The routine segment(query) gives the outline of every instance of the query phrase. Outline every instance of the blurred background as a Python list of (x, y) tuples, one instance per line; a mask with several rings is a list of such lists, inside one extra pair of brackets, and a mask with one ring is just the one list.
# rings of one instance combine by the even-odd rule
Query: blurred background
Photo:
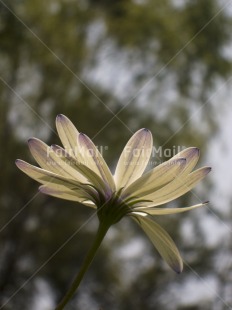
[(58, 113), (66, 114), (80, 130), (95, 140), (95, 144), (103, 147), (103, 154), (113, 171), (124, 144), (136, 130), (144, 126), (152, 130), (156, 150), (161, 146), (161, 151), (151, 161), (149, 168), (175, 154), (178, 147), (195, 146), (201, 148), (201, 159), (199, 165), (213, 165), (213, 172), (195, 190), (169, 205), (179, 207), (210, 200), (210, 204), (206, 207), (187, 213), (162, 217), (157, 219), (173, 238), (181, 251), (185, 263), (182, 275), (176, 275), (162, 260), (143, 232), (128, 219), (124, 219), (110, 230), (91, 268), (72, 302), (68, 305), (66, 309), (117, 310), (185, 309), (198, 310), (211, 310), (232, 309), (232, 207), (232, 172), (231, 168), (232, 150), (231, 138), (232, 134), (231, 76), (232, 52), (231, 30), (232, 20), (232, 1), (212, 0), (97, 0), (33, 0), (0, 0), (0, 236), (0, 309), (17, 309), (50, 310), (63, 295), (73, 276), (78, 270), (95, 234), (97, 223), (96, 216), (90, 219), (92, 211), (78, 204), (38, 194), (38, 184), (19, 171), (14, 164), (16, 157), (34, 163), (26, 142), (32, 135), (50, 144), (60, 143), (55, 128), (55, 118)]

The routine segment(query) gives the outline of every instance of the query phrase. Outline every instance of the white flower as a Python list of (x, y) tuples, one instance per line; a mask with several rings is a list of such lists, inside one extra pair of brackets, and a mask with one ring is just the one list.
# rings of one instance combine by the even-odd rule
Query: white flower
[(96, 209), (100, 222), (105, 222), (108, 227), (116, 223), (123, 217), (127, 215), (132, 217), (143, 229), (166, 262), (178, 273), (182, 272), (183, 266), (181, 257), (177, 248), (168, 233), (153, 220), (153, 215), (163, 215), (184, 212), (201, 206), (205, 203), (183, 208), (162, 208), (158, 207), (179, 197), (189, 191), (210, 172), (211, 167), (203, 167), (192, 172), (199, 158), (199, 150), (193, 147), (185, 149), (169, 160), (159, 165), (143, 175), (150, 158), (153, 144), (151, 132), (146, 129), (141, 129), (132, 136), (125, 147), (119, 159), (114, 176), (110, 171), (101, 154), (91, 140), (84, 133), (79, 133), (70, 120), (63, 115), (58, 115), (56, 121), (57, 130), (64, 148), (56, 145), (49, 146), (34, 137), (28, 141), (31, 153), (41, 168), (29, 164), (21, 160), (16, 160), (16, 164), (22, 171), (35, 180), (42, 184), (39, 189), (42, 193), (60, 198), (79, 202), (89, 207)]

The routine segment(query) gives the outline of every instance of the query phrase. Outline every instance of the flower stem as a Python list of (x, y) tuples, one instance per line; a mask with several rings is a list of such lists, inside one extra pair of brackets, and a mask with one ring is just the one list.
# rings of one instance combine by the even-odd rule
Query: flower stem
[(55, 310), (62, 310), (70, 300), (72, 298), (80, 284), (80, 283), (84, 276), (86, 272), (89, 268), (97, 252), (97, 251), (101, 244), (110, 226), (109, 225), (105, 225), (104, 222), (100, 222), (96, 236), (91, 248), (89, 250), (87, 254), (83, 264), (79, 272), (74, 279), (69, 289), (63, 298), (60, 302), (56, 307)]

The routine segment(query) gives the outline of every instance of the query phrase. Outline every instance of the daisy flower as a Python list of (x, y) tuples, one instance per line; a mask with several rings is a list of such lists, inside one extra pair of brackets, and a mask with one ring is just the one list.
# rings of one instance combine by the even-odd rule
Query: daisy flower
[(28, 142), (31, 153), (40, 167), (35, 166), (21, 160), (16, 160), (17, 167), (33, 179), (42, 184), (39, 188), (40, 192), (52, 196), (77, 202), (96, 210), (99, 221), (99, 228), (94, 242), (80, 271), (63, 300), (56, 309), (62, 309), (73, 295), (90, 264), (108, 229), (114, 224), (118, 222), (125, 216), (130, 216), (144, 231), (168, 265), (179, 274), (183, 268), (183, 263), (178, 250), (170, 236), (159, 224), (154, 221), (154, 216), (185, 212), (202, 206), (207, 203), (202, 203), (188, 207), (174, 208), (159, 207), (177, 198), (188, 192), (210, 172), (211, 167), (203, 167), (193, 171), (199, 159), (199, 149), (194, 147), (187, 148), (176, 155), (169, 160), (144, 173), (149, 161), (152, 152), (153, 144), (152, 134), (148, 129), (139, 129), (130, 139), (123, 150), (117, 164), (114, 175), (112, 174), (101, 154), (90, 138), (83, 133), (79, 133), (71, 121), (65, 116), (61, 114), (56, 117), (56, 127), (63, 147), (56, 145), (49, 146), (40, 140), (32, 137)]

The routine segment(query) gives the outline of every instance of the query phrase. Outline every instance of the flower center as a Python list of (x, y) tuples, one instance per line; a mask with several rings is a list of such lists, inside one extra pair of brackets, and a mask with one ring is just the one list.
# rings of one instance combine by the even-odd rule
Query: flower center
[(98, 216), (100, 222), (105, 221), (111, 225), (112, 225), (120, 221), (123, 217), (129, 213), (131, 213), (131, 209), (120, 197), (120, 191), (113, 193), (109, 200), (102, 200), (102, 198), (100, 202), (97, 206), (98, 210), (97, 212)]

